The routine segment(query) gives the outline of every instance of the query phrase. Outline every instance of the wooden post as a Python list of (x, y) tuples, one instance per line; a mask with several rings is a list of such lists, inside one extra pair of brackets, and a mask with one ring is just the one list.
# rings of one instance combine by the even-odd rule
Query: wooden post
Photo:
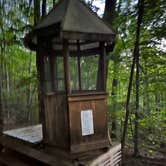
[(106, 90), (106, 53), (105, 44), (104, 42), (100, 42), (100, 48), (101, 52), (99, 56), (99, 59), (98, 72), (97, 88), (97, 90), (104, 91)]
[[(78, 69), (78, 75), (79, 87), (79, 91), (83, 90), (82, 89), (81, 80), (81, 74), (80, 61), (80, 57), (79, 53), (77, 57)], [(77, 42), (77, 51), (80, 52), (80, 48), (79, 39)]]
[[(38, 86), (38, 92), (39, 108), (39, 121), (40, 123), (45, 124), (45, 119), (44, 115), (45, 117), (44, 110), (44, 100), (43, 93), (43, 89), (42, 85), (43, 87), (42, 81), (43, 81), (44, 65), (43, 51), (40, 45), (41, 45), (40, 40), (41, 39), (38, 39), (38, 43), (36, 55), (36, 64), (37, 70)], [(43, 138), (45, 141), (45, 135), (46, 131), (44, 124), (43, 126), (42, 128), (43, 132)]]
[(65, 40), (63, 42), (63, 52), (64, 56), (63, 54), (64, 58), (64, 69), (65, 73), (64, 71), (65, 76), (64, 74), (65, 80), (65, 89), (67, 94), (71, 94), (71, 87), (70, 82), (71, 80), (70, 75), (69, 60), (69, 53), (68, 42), (69, 41)]
[(52, 92), (58, 89), (58, 85), (57, 82), (58, 84), (57, 77), (57, 57), (55, 57), (55, 56), (51, 54), (50, 59), (50, 65), (51, 79)]
[(106, 68), (106, 51), (105, 42), (102, 42), (101, 45), (101, 54), (102, 60), (103, 74), (103, 88), (105, 92), (106, 90), (106, 73), (107, 75)]

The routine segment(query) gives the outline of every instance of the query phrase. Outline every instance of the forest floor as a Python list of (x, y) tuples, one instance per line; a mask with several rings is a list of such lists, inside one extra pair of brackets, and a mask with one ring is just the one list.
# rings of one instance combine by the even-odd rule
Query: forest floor
[(122, 165), (125, 166), (166, 166), (166, 150), (165, 148), (163, 149), (163, 148), (161, 149), (156, 152), (157, 151), (153, 152), (155, 151), (150, 151), (150, 153), (147, 153), (147, 149), (140, 149), (140, 155), (138, 157), (134, 157), (133, 155), (133, 151), (130, 149), (125, 149), (125, 154), (124, 158), (123, 162), (124, 161)]

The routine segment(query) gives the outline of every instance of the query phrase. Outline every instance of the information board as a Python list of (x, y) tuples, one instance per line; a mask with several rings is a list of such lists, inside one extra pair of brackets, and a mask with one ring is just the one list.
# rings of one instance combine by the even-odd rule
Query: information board
[(82, 136), (85, 136), (94, 134), (94, 130), (93, 115), (93, 110), (82, 110), (81, 113), (81, 124), (82, 132)]

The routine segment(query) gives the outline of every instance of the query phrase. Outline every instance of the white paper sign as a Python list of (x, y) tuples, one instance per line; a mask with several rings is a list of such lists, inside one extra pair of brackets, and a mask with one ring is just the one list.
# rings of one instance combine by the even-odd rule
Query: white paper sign
[(82, 136), (85, 136), (94, 134), (94, 129), (93, 118), (93, 114), (92, 110), (82, 110), (81, 113), (81, 124), (82, 132)]

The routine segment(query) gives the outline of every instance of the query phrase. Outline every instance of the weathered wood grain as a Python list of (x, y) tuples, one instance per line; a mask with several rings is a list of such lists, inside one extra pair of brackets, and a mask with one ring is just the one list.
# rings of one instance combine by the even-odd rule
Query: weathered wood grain
[(46, 132), (44, 138), (44, 143), (62, 148), (68, 149), (69, 143), (69, 138), (68, 123), (67, 106), (66, 99), (66, 95), (64, 94), (54, 94), (52, 95), (45, 95), (44, 100), (44, 111), (45, 111), (43, 116), (45, 117), (45, 122), (43, 125), (45, 126), (46, 130)]
[(90, 166), (119, 166), (121, 163), (121, 144), (116, 144), (118, 145), (115, 145), (112, 147), (110, 149), (107, 153), (104, 153), (104, 154), (100, 156), (91, 163)]
[(3, 133), (9, 136), (19, 139), (32, 143), (36, 143), (34, 144), (41, 142), (43, 138), (42, 127), (42, 125), (40, 124), (38, 125), (30, 126), (22, 128), (15, 129), (4, 131)]
[(67, 165), (63, 164), (63, 160), (62, 163), (59, 163), (59, 161), (55, 159), (55, 156), (51, 156), (43, 152), (33, 148), (27, 144), (16, 139), (14, 139), (8, 136), (3, 135), (3, 136), (0, 137), (0, 144), (4, 146), (6, 148), (8, 148), (26, 156), (27, 157), (31, 157), (29, 158), (34, 159), (43, 163), (47, 165), (53, 166), (58, 165), (66, 166)]
[[(70, 133), (70, 148), (71, 152), (75, 153), (85, 151), (107, 147), (108, 143), (107, 132), (107, 115), (106, 110), (107, 112), (107, 107), (105, 99), (106, 99), (106, 95), (96, 95), (98, 94), (90, 96), (88, 95), (82, 95), (69, 96), (68, 99), (69, 105)], [(94, 134), (86, 136), (82, 136), (81, 119), (81, 111), (85, 111), (83, 110), (92, 110), (93, 116)]]

